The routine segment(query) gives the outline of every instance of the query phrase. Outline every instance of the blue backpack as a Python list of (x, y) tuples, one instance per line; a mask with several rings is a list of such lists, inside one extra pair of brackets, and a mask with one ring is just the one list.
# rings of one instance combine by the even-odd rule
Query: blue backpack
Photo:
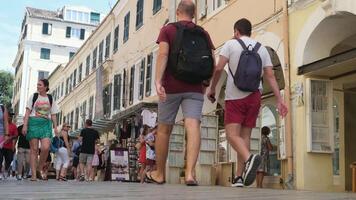
[(53, 138), (50, 146), (50, 152), (55, 153), (56, 153), (59, 149), (60, 148), (64, 146), (64, 142), (61, 138), (56, 136), (56, 137)]
[(258, 43), (258, 41), (254, 47), (250, 49), (251, 45), (247, 47), (244, 42), (240, 39), (237, 39), (237, 40), (243, 48), (235, 74), (233, 74), (229, 66), (229, 70), (233, 78), (235, 86), (242, 91), (249, 92), (254, 92), (259, 90), (260, 83), (261, 79), (262, 69), (262, 61), (260, 55), (257, 53), (262, 44)]

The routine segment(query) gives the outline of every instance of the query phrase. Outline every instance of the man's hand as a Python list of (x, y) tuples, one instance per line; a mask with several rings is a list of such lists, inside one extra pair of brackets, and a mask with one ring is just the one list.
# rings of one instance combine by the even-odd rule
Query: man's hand
[(279, 100), (277, 103), (277, 110), (278, 112), (282, 117), (283, 118), (287, 115), (288, 111), (288, 109), (284, 101), (283, 100)]
[(210, 88), (208, 93), (207, 94), (208, 99), (212, 102), (210, 103), (214, 103), (216, 101), (215, 94), (215, 88), (214, 90)]
[(155, 83), (157, 95), (159, 96), (159, 100), (162, 102), (166, 101), (166, 96), (167, 98), (166, 94), (165, 89), (162, 85), (161, 82), (157, 81)]

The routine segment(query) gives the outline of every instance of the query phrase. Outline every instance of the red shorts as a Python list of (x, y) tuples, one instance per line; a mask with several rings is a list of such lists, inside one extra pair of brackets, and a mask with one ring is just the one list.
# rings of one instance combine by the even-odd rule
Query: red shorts
[(229, 124), (234, 123), (240, 124), (245, 127), (252, 128), (256, 127), (256, 121), (259, 114), (260, 109), (261, 105), (261, 92), (257, 91), (242, 99), (232, 100), (226, 100), (225, 103), (225, 116), (224, 122), (225, 120), (225, 125)]

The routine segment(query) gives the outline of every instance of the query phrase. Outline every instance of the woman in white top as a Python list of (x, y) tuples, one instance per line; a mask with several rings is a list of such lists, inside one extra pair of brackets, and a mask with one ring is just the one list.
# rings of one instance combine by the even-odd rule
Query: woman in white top
[(56, 136), (58, 133), (56, 121), (56, 115), (59, 111), (56, 103), (53, 99), (51, 95), (47, 94), (49, 90), (49, 83), (47, 79), (40, 79), (37, 84), (37, 93), (34, 93), (29, 99), (26, 107), (26, 111), (24, 119), (24, 123), (22, 132), (26, 137), (30, 144), (30, 160), (32, 175), (31, 181), (36, 181), (37, 179), (36, 175), (39, 145), (39, 141), (41, 144), (41, 150), (39, 162), (39, 169), (41, 173), (41, 177), (43, 180), (47, 180), (47, 175), (44, 169), (45, 163), (47, 158), (49, 154), (49, 150), (53, 134), (52, 130), (54, 129)]

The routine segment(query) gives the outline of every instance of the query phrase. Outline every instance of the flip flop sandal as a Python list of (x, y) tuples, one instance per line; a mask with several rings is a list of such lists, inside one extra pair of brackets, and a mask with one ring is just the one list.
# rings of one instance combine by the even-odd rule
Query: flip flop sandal
[(185, 181), (185, 184), (188, 186), (198, 186), (198, 184), (196, 180), (191, 180), (189, 181)]
[(148, 179), (149, 183), (152, 183), (160, 185), (167, 183), (164, 181), (159, 182), (161, 181), (155, 181), (157, 180), (153, 179), (151, 175), (148, 175), (146, 172), (145, 177), (147, 181)]

